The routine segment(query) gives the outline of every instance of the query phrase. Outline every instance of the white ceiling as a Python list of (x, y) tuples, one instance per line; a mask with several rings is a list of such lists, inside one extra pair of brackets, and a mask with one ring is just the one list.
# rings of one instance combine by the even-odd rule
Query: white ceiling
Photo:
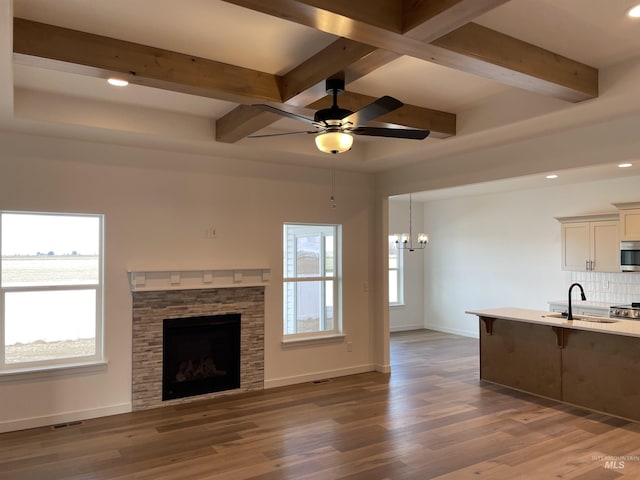
[[(598, 180), (620, 178), (640, 175), (640, 155), (630, 167), (620, 168), (618, 163), (607, 162), (595, 167), (567, 169), (556, 174), (552, 172), (518, 177), (455, 187), (434, 190), (412, 194), (413, 200), (423, 202), (469, 196), (493, 194), (556, 186), (586, 183)], [(409, 200), (409, 195), (399, 195), (394, 198)], [(547, 178), (547, 175), (554, 175), (558, 176), (554, 178)]]
[[(16, 116), (50, 124), (53, 116), (39, 113), (35, 99), (46, 110), (46, 97), (63, 98), (74, 114), (59, 112), (65, 123), (55, 134), (74, 136), (88, 135), (101, 129), (97, 106), (112, 105), (126, 116), (131, 108), (147, 110), (152, 117), (158, 110), (183, 116), (190, 116), (206, 125), (201, 135), (182, 136), (178, 128), (173, 139), (167, 139), (166, 128), (154, 138), (152, 127), (138, 141), (154, 146), (156, 141), (174, 141), (182, 149), (248, 158), (376, 172), (457, 150), (484, 132), (495, 135), (497, 130), (518, 124), (523, 126), (517, 135), (524, 136), (529, 121), (557, 113), (576, 111), (576, 124), (583, 120), (576, 104), (510, 87), (495, 81), (409, 57), (401, 57), (346, 86), (347, 90), (372, 96), (391, 95), (407, 103), (458, 114), (458, 134), (454, 138), (418, 141), (356, 137), (357, 146), (352, 151), (332, 158), (315, 150), (311, 135), (242, 140), (234, 145), (216, 145), (214, 133), (207, 126), (236, 107), (234, 103), (136, 85), (120, 88), (110, 87), (103, 79), (15, 64), (13, 74)], [(284, 74), (334, 41), (335, 37), (323, 32), (217, 0), (114, 0), (95, 2), (83, 0), (13, 0), (13, 15), (18, 17), (202, 57), (273, 74)], [(601, 79), (608, 71), (607, 85), (615, 90), (617, 65), (640, 60), (640, 20), (633, 21), (624, 15), (634, 0), (512, 0), (475, 20), (479, 24), (600, 69)], [(306, 130), (303, 124), (285, 118), (260, 133)], [(130, 141), (132, 134), (123, 127), (122, 142)], [(606, 104), (604, 96), (582, 104)], [(90, 120), (82, 112), (83, 108), (92, 114)]]
[(634, 0), (513, 0), (476, 19), (477, 23), (597, 68), (603, 68), (637, 56), (640, 52), (640, 39), (638, 21), (626, 16), (626, 10), (638, 3)]

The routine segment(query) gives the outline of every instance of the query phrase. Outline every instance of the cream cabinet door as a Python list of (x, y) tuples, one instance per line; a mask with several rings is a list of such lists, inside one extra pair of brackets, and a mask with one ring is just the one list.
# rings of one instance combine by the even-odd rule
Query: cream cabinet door
[(566, 223), (562, 224), (561, 236), (562, 246), (561, 259), (562, 257), (562, 269), (570, 271), (586, 271), (588, 268), (588, 262), (590, 259), (590, 222), (576, 222), (574, 223)]
[(603, 221), (601, 222), (590, 222), (591, 258), (592, 262), (590, 266), (592, 271), (605, 272), (620, 272), (620, 257), (619, 222), (611, 221)]
[(636, 241), (640, 240), (640, 209), (620, 210), (620, 241)]
[(570, 222), (562, 224), (561, 238), (562, 246), (562, 269), (570, 271), (620, 272), (620, 247), (619, 233), (620, 229), (618, 221), (603, 220), (591, 222)]

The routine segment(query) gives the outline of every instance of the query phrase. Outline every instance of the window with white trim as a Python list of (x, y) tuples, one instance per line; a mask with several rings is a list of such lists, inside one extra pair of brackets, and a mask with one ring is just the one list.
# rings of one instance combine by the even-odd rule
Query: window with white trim
[(0, 371), (29, 370), (103, 361), (102, 335), (103, 261), (103, 215), (0, 211)]
[(337, 334), (341, 333), (340, 304), (340, 273), (341, 269), (340, 250), (340, 225), (284, 224), (283, 307), (283, 334), (289, 338), (302, 337), (310, 337)]
[(389, 236), (388, 241), (389, 242), (388, 249), (389, 255), (388, 259), (389, 277), (389, 305), (404, 305), (403, 272), (403, 259), (404, 261), (403, 249), (398, 248), (397, 243), (399, 236), (400, 235), (394, 234)]

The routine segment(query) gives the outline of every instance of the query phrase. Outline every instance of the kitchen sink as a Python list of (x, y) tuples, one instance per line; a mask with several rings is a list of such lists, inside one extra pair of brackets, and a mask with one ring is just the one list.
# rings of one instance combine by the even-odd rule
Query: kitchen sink
[(619, 320), (615, 320), (606, 318), (590, 317), (585, 317), (574, 317), (574, 320), (578, 320), (596, 323), (605, 323), (603, 324), (617, 323), (618, 321)]
[[(610, 318), (579, 315), (574, 315), (573, 320), (585, 321), (595, 323), (616, 323), (619, 321)], [(552, 314), (545, 315), (545, 317), (563, 319), (567, 320), (567, 316), (560, 313), (554, 313)]]

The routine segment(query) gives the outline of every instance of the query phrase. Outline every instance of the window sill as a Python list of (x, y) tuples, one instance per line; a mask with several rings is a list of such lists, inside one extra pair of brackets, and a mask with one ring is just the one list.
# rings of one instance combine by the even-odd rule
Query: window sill
[(93, 360), (91, 361), (65, 364), (20, 368), (0, 370), (0, 383), (17, 380), (36, 380), (58, 376), (71, 375), (79, 373), (90, 373), (104, 370), (108, 363), (106, 360)]
[(330, 335), (317, 336), (307, 337), (301, 337), (289, 339), (290, 338), (284, 338), (280, 341), (283, 347), (292, 347), (304, 345), (324, 344), (333, 343), (340, 343), (344, 341), (347, 335), (343, 334), (332, 334)]
[(391, 304), (388, 306), (392, 309), (395, 309), (402, 308), (406, 307), (406, 304), (402, 303), (397, 303), (395, 304)]

